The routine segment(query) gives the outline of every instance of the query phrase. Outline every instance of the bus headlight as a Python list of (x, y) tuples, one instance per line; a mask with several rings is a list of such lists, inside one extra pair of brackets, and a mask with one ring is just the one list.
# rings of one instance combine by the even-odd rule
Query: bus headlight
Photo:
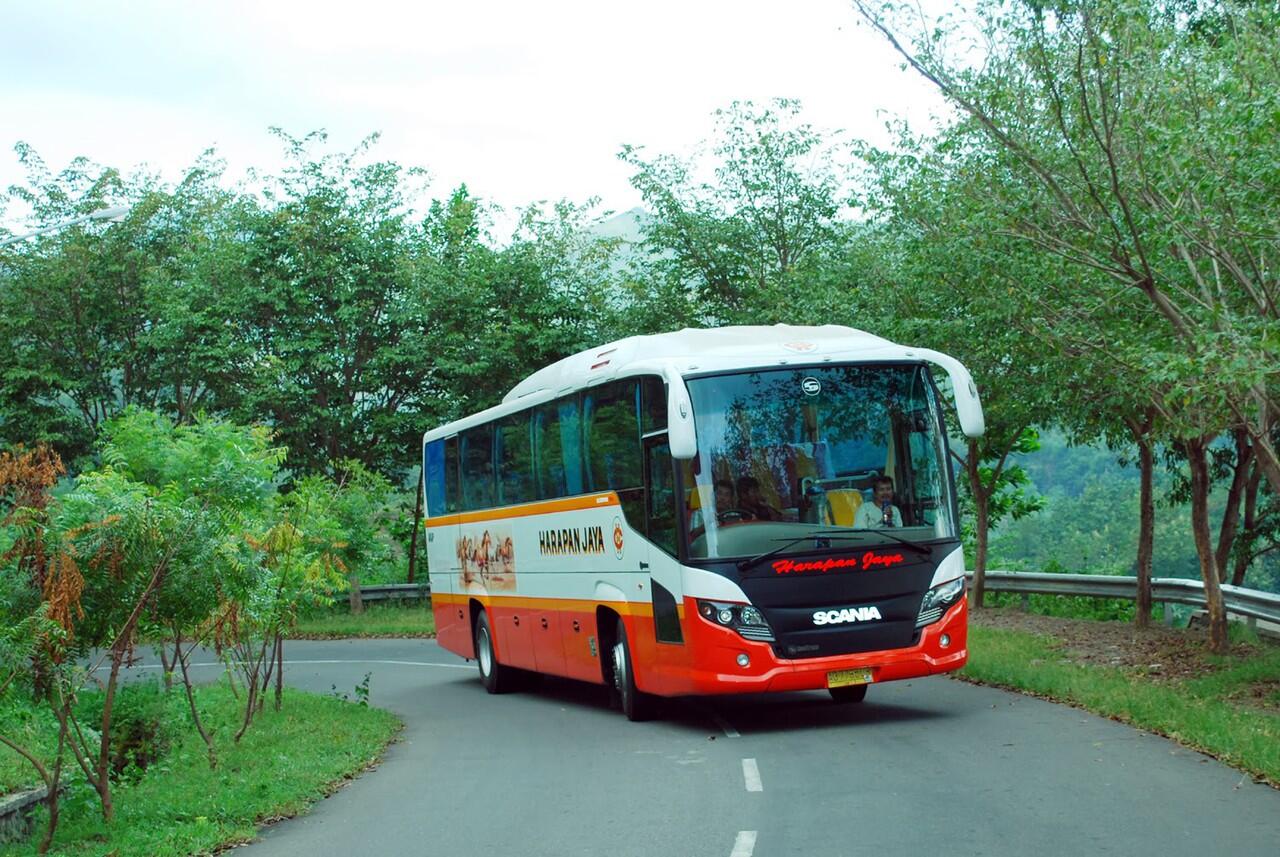
[(916, 623), (918, 629), (939, 620), (949, 607), (958, 602), (965, 592), (965, 577), (960, 577), (938, 585), (927, 591), (923, 599)]
[(698, 600), (698, 611), (705, 619), (735, 630), (743, 637), (750, 640), (766, 642), (773, 642), (775, 638), (771, 628), (760, 610), (750, 605), (735, 604)]

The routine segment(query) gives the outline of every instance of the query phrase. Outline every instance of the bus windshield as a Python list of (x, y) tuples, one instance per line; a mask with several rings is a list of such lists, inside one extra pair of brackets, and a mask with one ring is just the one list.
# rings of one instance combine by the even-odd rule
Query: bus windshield
[[(783, 547), (787, 553), (825, 547), (955, 538), (955, 526), (939, 407), (926, 366), (905, 364), (856, 364), (772, 369), (689, 379), (699, 455), (684, 466), (690, 558), (746, 557)], [(808, 534), (827, 532), (832, 538), (807, 538)]]

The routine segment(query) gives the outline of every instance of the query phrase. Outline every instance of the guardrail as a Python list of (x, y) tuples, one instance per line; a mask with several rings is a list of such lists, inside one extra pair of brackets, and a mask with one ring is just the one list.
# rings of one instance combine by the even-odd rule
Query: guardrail
[(430, 583), (425, 581), (421, 583), (405, 584), (364, 585), (360, 587), (362, 601), (411, 600), (430, 600)]
[[(1137, 578), (1129, 576), (1019, 572), (988, 570), (985, 576), (985, 588), (989, 591), (1029, 594), (1069, 595), (1137, 600)], [(1250, 627), (1256, 627), (1257, 620), (1280, 624), (1280, 595), (1223, 584), (1222, 589), (1227, 612), (1247, 618)], [(1206, 605), (1202, 581), (1168, 578), (1154, 578), (1152, 582), (1152, 603), (1189, 605), (1204, 609)], [(972, 581), (972, 572), (966, 576)]]

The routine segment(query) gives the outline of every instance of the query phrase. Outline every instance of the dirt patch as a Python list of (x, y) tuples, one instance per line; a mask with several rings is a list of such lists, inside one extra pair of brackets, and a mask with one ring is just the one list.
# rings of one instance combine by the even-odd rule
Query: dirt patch
[(1240, 695), (1242, 703), (1248, 706), (1274, 714), (1280, 714), (1280, 679), (1255, 681), (1246, 686)]
[[(1142, 630), (1128, 623), (1044, 616), (1012, 608), (986, 608), (970, 612), (970, 623), (977, 627), (1001, 628), (1055, 637), (1064, 656), (1079, 664), (1109, 666), (1138, 671), (1157, 681), (1199, 678), (1225, 668), (1231, 664), (1209, 656), (1207, 630), (1172, 628), (1157, 624)], [(1232, 656), (1245, 657), (1258, 654), (1261, 649), (1249, 644), (1237, 644), (1232, 646)]]

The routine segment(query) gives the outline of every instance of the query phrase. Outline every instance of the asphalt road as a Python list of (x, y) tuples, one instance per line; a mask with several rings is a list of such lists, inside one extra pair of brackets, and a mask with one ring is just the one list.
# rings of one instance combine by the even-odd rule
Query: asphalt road
[(327, 694), (333, 685), (348, 692), (371, 671), (371, 702), (399, 713), (407, 727), (378, 767), (301, 817), (271, 826), (245, 853), (255, 857), (349, 855), (650, 855), (742, 857), (753, 855), (1099, 855), (1280, 856), (1280, 791), (1256, 784), (1239, 772), (1161, 739), (1067, 707), (941, 678), (873, 686), (862, 706), (835, 706), (823, 692), (666, 703), (662, 720), (636, 724), (608, 707), (603, 689), (549, 678), (535, 691), (495, 697), (484, 693), (473, 666), (420, 639), (287, 643), (287, 682), (296, 687)]

